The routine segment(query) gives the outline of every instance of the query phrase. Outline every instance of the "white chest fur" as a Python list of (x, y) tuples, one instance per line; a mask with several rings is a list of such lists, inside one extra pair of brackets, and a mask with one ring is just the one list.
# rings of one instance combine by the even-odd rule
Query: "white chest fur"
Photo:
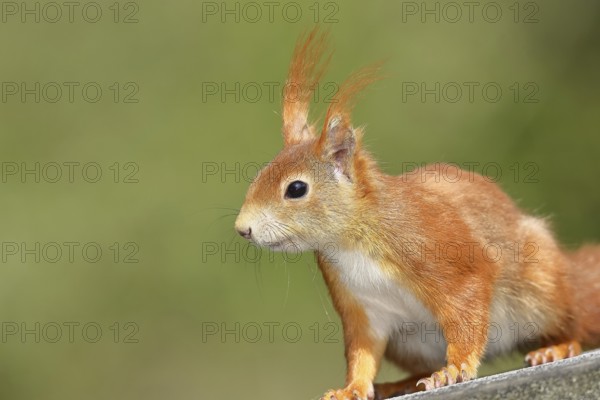
[(334, 266), (343, 283), (352, 293), (364, 309), (368, 317), (371, 331), (376, 338), (388, 338), (389, 348), (400, 356), (404, 354), (414, 354), (434, 365), (444, 364), (446, 344), (439, 325), (432, 314), (414, 295), (409, 289), (392, 277), (387, 275), (380, 265), (370, 257), (360, 252), (339, 251), (332, 258)]

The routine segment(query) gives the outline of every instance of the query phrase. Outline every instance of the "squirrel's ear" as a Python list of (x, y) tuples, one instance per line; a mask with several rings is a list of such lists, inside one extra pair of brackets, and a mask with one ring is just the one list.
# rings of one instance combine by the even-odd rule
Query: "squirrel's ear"
[(298, 143), (313, 137), (313, 130), (308, 123), (309, 105), (314, 91), (327, 66), (331, 56), (323, 60), (323, 56), (327, 49), (328, 39), (328, 33), (319, 31), (318, 25), (306, 35), (302, 35), (297, 41), (292, 58), (283, 92), (283, 129), (284, 141), (286, 146)]
[(325, 120), (325, 124), (318, 142), (318, 147), (321, 154), (326, 157), (332, 158), (349, 178), (351, 175), (351, 170), (353, 163), (353, 157), (363, 132), (352, 127), (350, 115), (353, 107), (358, 96), (366, 86), (380, 78), (379, 73), (381, 63), (377, 63), (360, 70), (349, 76), (339, 88), (335, 97), (328, 109)]
[(320, 153), (323, 159), (334, 163), (335, 167), (352, 181), (352, 171), (354, 155), (357, 143), (356, 131), (350, 126), (340, 117), (334, 116), (329, 121), (318, 143)]

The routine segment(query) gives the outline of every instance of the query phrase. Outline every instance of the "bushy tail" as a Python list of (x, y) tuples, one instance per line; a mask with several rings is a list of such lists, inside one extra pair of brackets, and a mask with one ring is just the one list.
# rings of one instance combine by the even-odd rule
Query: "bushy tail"
[(575, 299), (578, 310), (578, 319), (581, 338), (584, 345), (594, 347), (600, 346), (600, 245), (587, 245), (568, 255), (573, 263), (573, 279), (575, 294)]

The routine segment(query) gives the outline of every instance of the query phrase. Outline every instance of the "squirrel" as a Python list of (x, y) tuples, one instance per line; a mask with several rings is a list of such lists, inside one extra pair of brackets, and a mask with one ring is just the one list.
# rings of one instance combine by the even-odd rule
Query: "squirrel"
[[(416, 391), (427, 390), (475, 379), (481, 360), (516, 349), (526, 352), (526, 365), (533, 366), (581, 354), (582, 346), (593, 347), (600, 343), (600, 246), (588, 245), (572, 253), (561, 248), (544, 219), (524, 213), (495, 182), (473, 172), (468, 174), (452, 164), (433, 164), (393, 177), (382, 172), (362, 144), (364, 129), (354, 127), (349, 118), (357, 97), (366, 86), (379, 79), (379, 63), (354, 72), (339, 88), (334, 101), (329, 105), (321, 131), (307, 120), (313, 91), (329, 64), (328, 34), (317, 27), (300, 36), (294, 50), (283, 95), (283, 150), (253, 179), (234, 225), (239, 234), (257, 245), (276, 250), (314, 251), (334, 306), (342, 321), (347, 371), (345, 388), (327, 391), (322, 400), (381, 399)], [(409, 378), (396, 382), (373, 384), (383, 357), (411, 374)], [(454, 167), (452, 178), (441, 175)]]

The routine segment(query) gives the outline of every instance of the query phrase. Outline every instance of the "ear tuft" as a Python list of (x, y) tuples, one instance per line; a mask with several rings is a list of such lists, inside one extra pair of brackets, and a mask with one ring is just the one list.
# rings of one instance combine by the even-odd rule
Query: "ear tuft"
[(360, 70), (351, 75), (340, 87), (327, 112), (324, 126), (318, 144), (322, 154), (327, 157), (334, 153), (339, 153), (336, 159), (339, 164), (345, 167), (347, 172), (351, 170), (352, 164), (349, 160), (340, 160), (344, 157), (351, 160), (353, 158), (356, 148), (360, 146), (360, 140), (363, 132), (352, 127), (350, 115), (356, 101), (361, 92), (371, 83), (381, 78), (379, 74), (381, 63), (377, 63)]
[(292, 145), (313, 137), (313, 132), (308, 123), (308, 117), (309, 107), (312, 95), (329, 62), (331, 55), (323, 59), (328, 47), (328, 32), (320, 32), (318, 25), (307, 34), (301, 36), (296, 43), (283, 93), (283, 130), (285, 146)]

